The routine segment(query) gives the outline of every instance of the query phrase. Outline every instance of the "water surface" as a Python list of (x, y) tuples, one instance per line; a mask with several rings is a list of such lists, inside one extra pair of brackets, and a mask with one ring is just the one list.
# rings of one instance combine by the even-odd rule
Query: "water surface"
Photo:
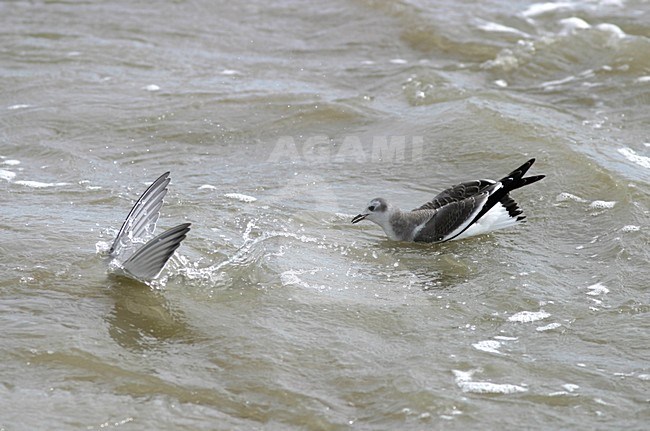
[[(0, 429), (302, 429), (307, 430), (370, 429), (644, 429), (650, 418), (648, 219), (650, 208), (650, 7), (642, 0), (558, 2), (442, 1), (215, 2), (197, 1), (163, 2), (0, 2), (0, 266), (0, 326), (4, 335), (0, 355)], [(419, 206), (447, 185), (474, 178), (499, 178), (532, 156), (538, 159), (531, 172), (548, 178), (513, 194), (528, 216), (528, 223), (515, 229), (444, 245), (414, 245), (389, 242), (376, 225), (349, 223), (370, 199), (380, 195), (407, 209)], [(168, 169), (173, 173), (159, 228), (192, 222), (190, 235), (154, 287), (144, 286), (109, 275), (103, 250), (146, 185)]]

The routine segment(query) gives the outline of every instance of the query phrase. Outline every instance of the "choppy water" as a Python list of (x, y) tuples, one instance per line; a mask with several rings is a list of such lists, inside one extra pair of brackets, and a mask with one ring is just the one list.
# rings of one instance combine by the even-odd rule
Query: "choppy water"
[[(0, 430), (63, 429), (305, 429), (645, 429), (650, 418), (649, 232), (650, 190), (650, 3), (642, 0), (570, 1), (566, 2), (336, 1), (324, 2), (116, 2), (14, 1), (0, 3), (0, 264), (3, 276), (0, 282)], [(370, 198), (381, 195), (408, 209), (418, 206), (442, 188), (462, 180), (503, 175), (530, 157), (538, 158), (531, 172), (548, 178), (515, 194), (530, 222), (515, 229), (460, 242), (433, 246), (392, 243), (373, 225), (348, 223)], [(154, 289), (109, 276), (101, 249), (112, 239), (133, 202), (151, 180), (171, 169), (173, 181), (159, 226), (193, 222), (193, 229)]]

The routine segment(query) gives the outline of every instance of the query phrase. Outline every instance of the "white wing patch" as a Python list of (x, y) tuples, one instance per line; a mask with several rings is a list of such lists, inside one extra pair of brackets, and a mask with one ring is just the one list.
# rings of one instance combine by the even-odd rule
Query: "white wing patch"
[(498, 203), (476, 222), (461, 234), (457, 236), (454, 240), (461, 239), (473, 236), (485, 234), (495, 230), (511, 227), (521, 223), (516, 217), (511, 217), (505, 207), (500, 203)]
[[(475, 223), (468, 228), (467, 227), (478, 214), (482, 209), (489, 196), (485, 200), (482, 205), (476, 208), (459, 227), (444, 237), (443, 240), (447, 240), (449, 237), (451, 241), (452, 240), (460, 239), (477, 234), (468, 235), (467, 232), (472, 231), (475, 225), (481, 222), (492, 210), (489, 211)], [(495, 192), (504, 186), (499, 182), (491, 192), (490, 195), (494, 194)], [(501, 207), (501, 204), (495, 205)], [(458, 232), (462, 232), (460, 236)]]

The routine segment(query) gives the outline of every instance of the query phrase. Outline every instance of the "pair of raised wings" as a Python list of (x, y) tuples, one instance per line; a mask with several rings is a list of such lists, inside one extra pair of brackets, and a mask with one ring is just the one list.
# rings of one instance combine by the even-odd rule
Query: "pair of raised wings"
[(162, 270), (169, 259), (185, 238), (190, 229), (190, 223), (184, 223), (176, 226), (148, 240), (143, 246), (141, 241), (152, 237), (159, 217), (164, 198), (168, 191), (167, 187), (170, 183), (169, 172), (166, 172), (150, 185), (133, 206), (116, 237), (110, 249), (110, 255), (120, 261), (121, 269), (128, 275), (138, 280), (145, 281), (155, 278)]

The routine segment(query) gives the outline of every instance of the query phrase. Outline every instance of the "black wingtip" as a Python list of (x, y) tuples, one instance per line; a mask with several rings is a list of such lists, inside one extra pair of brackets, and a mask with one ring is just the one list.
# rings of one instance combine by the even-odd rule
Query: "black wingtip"
[(531, 184), (538, 181), (543, 180), (541, 179), (545, 178), (545, 175), (535, 175), (537, 176), (533, 176), (522, 178), (521, 181), (523, 182), (522, 186)]
[(523, 210), (519, 207), (515, 200), (509, 195), (505, 195), (500, 201), (500, 203), (506, 210), (511, 218), (515, 218), (519, 221), (521, 217), (525, 217), (523, 214)]
[(518, 180), (522, 178), (530, 168), (532, 166), (536, 159), (535, 158), (531, 158), (526, 162), (510, 173), (501, 180), (501, 181), (508, 180), (506, 179), (511, 178), (515, 180)]

